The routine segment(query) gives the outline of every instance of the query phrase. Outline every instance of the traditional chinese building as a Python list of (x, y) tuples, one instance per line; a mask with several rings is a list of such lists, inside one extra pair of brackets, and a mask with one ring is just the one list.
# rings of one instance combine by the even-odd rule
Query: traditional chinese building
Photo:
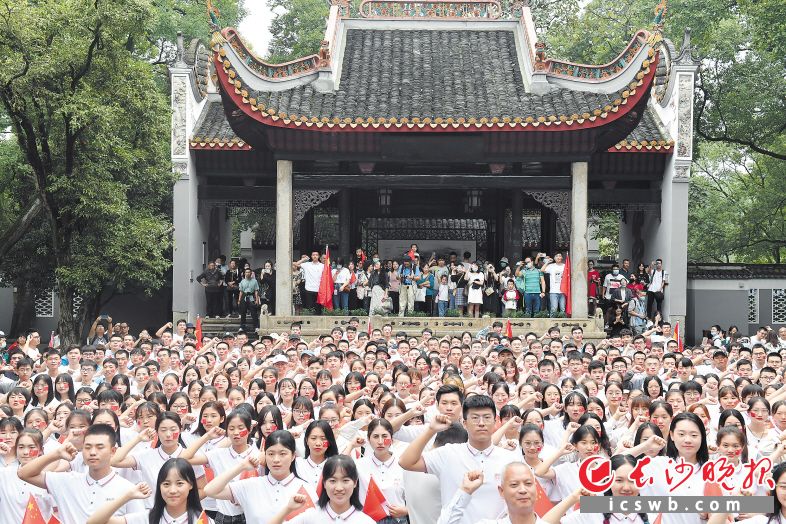
[[(254, 246), (273, 255), (277, 265), (276, 311), (287, 316), (291, 311), (290, 262), (314, 246), (328, 243), (343, 256), (360, 246), (386, 257), (398, 255), (409, 242), (470, 251), (477, 257), (497, 262), (503, 255), (515, 261), (530, 252), (564, 250), (570, 253), (573, 317), (587, 318), (588, 217), (597, 210), (614, 210), (621, 220), (620, 252), (635, 261), (662, 258), (670, 277), (665, 309), (673, 320), (684, 318), (686, 311), (688, 183), (692, 153), (693, 86), (698, 65), (691, 55), (688, 33), (679, 52), (660, 32), (660, 26), (637, 32), (615, 60), (602, 66), (577, 64), (551, 57), (537, 37), (529, 5), (515, 2), (506, 12), (498, 0), (460, 0), (427, 2), (363, 0), (355, 17), (344, 2), (332, 4), (323, 43), (317, 53), (285, 64), (268, 64), (251, 53), (236, 30), (216, 25), (209, 47), (194, 41), (172, 69), (172, 161), (179, 176), (174, 195), (175, 243), (173, 289), (173, 315), (192, 317), (204, 310), (203, 289), (193, 281), (211, 257), (230, 252), (232, 216), (242, 209), (254, 208), (260, 219)], [(661, 4), (655, 21), (662, 22), (665, 6)]]

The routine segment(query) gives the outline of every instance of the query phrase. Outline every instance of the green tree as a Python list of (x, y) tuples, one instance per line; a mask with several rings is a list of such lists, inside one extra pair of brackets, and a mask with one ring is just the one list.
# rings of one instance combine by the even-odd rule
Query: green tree
[[(168, 260), (170, 221), (163, 211), (169, 203), (174, 180), (168, 160), (169, 113), (167, 100), (156, 84), (149, 60), (133, 54), (128, 42), (144, 40), (155, 19), (155, 11), (147, 0), (116, 2), (73, 0), (45, 0), (33, 3), (22, 0), (6, 0), (0, 14), (5, 34), (0, 44), (0, 101), (11, 124), (13, 135), (27, 166), (19, 170), (20, 184), (31, 187), (30, 201), (41, 201), (46, 253), (53, 265), (60, 305), (58, 328), (65, 343), (79, 341), (81, 324), (106, 285), (121, 289), (138, 284), (151, 291), (161, 285)], [(77, 295), (82, 296), (82, 306), (75, 309)], [(23, 225), (30, 232), (34, 219)]]
[(279, 63), (288, 61), (313, 54), (318, 51), (326, 29), (326, 22), (329, 11), (327, 3), (323, 0), (269, 0), (269, 6), (276, 14), (270, 26), (272, 37), (269, 47), (269, 60)]

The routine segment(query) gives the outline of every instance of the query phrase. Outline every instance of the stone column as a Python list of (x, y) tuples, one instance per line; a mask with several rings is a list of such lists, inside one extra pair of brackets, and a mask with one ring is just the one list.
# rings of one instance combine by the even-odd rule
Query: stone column
[(588, 314), (587, 294), (588, 290), (587, 273), (588, 249), (587, 226), (588, 202), (588, 162), (574, 162), (571, 167), (572, 175), (571, 212), (570, 254), (571, 264), (571, 302), (572, 318), (586, 318)]
[(292, 289), (291, 266), (293, 262), (293, 188), (292, 161), (284, 160), (277, 160), (276, 231), (275, 245), (276, 261), (276, 316), (287, 316), (292, 314)]
[(339, 256), (343, 258), (346, 266), (351, 257), (350, 231), (351, 227), (351, 189), (346, 189), (340, 190), (339, 197)]

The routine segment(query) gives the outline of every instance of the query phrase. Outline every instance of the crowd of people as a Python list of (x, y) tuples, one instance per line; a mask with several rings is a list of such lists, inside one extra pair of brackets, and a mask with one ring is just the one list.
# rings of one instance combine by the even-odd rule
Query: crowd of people
[[(621, 496), (702, 494), (708, 484), (705, 465), (720, 457), (731, 465), (729, 493), (737, 493), (748, 462), (769, 458), (773, 489), (760, 481), (747, 491), (777, 497), (774, 515), (723, 515), (749, 524), (783, 521), (786, 490), (783, 461), (786, 436), (786, 329), (761, 328), (752, 336), (713, 325), (699, 345), (683, 347), (665, 321), (638, 335), (627, 329), (599, 342), (586, 341), (581, 327), (508, 335), (499, 321), (480, 332), (446, 336), (424, 329), (415, 336), (385, 327), (368, 331), (357, 319), (314, 338), (303, 336), (297, 322), (287, 332), (265, 334), (252, 341), (244, 331), (199, 339), (187, 321), (166, 324), (152, 336), (145, 330), (135, 337), (127, 324), (102, 315), (90, 328), (88, 344), (45, 348), (34, 331), (9, 344), (0, 336), (3, 360), (0, 385), (0, 523), (20, 524), (34, 503), (45, 521), (53, 514), (64, 524), (195, 523), (202, 513), (214, 523), (450, 523), (573, 524), (580, 521), (682, 524), (702, 524), (708, 514), (583, 514), (576, 504), (582, 491), (578, 471), (581, 460), (596, 455), (609, 458), (617, 479), (606, 494)], [(683, 484), (670, 487), (667, 470), (680, 460), (695, 468)], [(640, 489), (633, 479), (639, 459), (650, 460), (642, 470), (652, 483)]]
[[(475, 260), (465, 251), (461, 260), (455, 251), (443, 256), (433, 252), (429, 258), (422, 257), (416, 243), (399, 259), (382, 260), (378, 254), (367, 255), (360, 247), (349, 262), (340, 257), (329, 262), (333, 286), (332, 309), (346, 312), (361, 310), (368, 314), (396, 315), (403, 316), (417, 312), (433, 317), (449, 315), (478, 317), (545, 316), (565, 316), (567, 299), (563, 283), (566, 260), (561, 252), (550, 257), (543, 252), (511, 263), (506, 256), (496, 262)], [(594, 316), (599, 307), (604, 313), (605, 325), (610, 334), (627, 328), (638, 334), (651, 327), (659, 318), (669, 278), (661, 259), (654, 260), (648, 265), (641, 262), (634, 269), (629, 258), (620, 264), (615, 263), (602, 274), (590, 260), (588, 270), (588, 297), (590, 314)], [(257, 328), (257, 314), (274, 314), (275, 268), (271, 260), (255, 271), (245, 259), (232, 259), (227, 267), (223, 254), (195, 279), (206, 288), (207, 317), (241, 316), (242, 327), (246, 327), (247, 318), (252, 320), (250, 327)], [(292, 263), (292, 282), (294, 314), (321, 314), (323, 308), (318, 299), (326, 262), (324, 254), (316, 250)]]

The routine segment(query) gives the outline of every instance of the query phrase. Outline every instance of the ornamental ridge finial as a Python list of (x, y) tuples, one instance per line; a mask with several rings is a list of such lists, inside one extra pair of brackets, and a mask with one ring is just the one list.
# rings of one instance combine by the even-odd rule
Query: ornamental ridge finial
[(656, 7), (654, 11), (653, 28), (655, 32), (661, 32), (663, 28), (665, 20), (666, 15), (668, 10), (668, 4), (667, 0), (660, 0), (660, 3)]
[(207, 0), (206, 4), (207, 10), (208, 15), (210, 19), (210, 23), (211, 31), (215, 32), (220, 31), (221, 27), (220, 22), (220, 12), (218, 8), (214, 6), (211, 0)]

